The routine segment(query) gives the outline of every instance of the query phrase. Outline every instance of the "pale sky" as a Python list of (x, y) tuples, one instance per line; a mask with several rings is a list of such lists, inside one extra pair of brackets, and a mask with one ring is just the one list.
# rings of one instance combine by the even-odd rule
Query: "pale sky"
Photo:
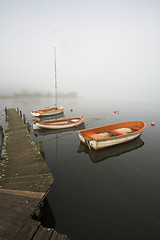
[(56, 46), (57, 73), (58, 89), (61, 92), (68, 92), (77, 91), (78, 95), (83, 97), (87, 96), (100, 98), (103, 97), (108, 98), (127, 99), (134, 98), (142, 100), (152, 99), (156, 101), (160, 99), (160, 69), (159, 65), (160, 55), (160, 0), (150, 0), (47, 0), (0, 0), (0, 82), (1, 80), (0, 94), (16, 92), (20, 91), (25, 88), (31, 91), (47, 92), (50, 91), (54, 93), (54, 56), (53, 47)]

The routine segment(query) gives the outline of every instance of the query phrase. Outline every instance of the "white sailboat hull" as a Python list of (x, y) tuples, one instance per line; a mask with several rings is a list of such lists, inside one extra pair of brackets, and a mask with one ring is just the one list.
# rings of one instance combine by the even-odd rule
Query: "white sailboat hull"
[(45, 112), (41, 113), (34, 111), (31, 112), (32, 115), (36, 117), (45, 116), (51, 116), (62, 113), (63, 111), (63, 109), (59, 110), (58, 110), (50, 112)]
[(49, 108), (41, 109), (36, 111), (32, 111), (31, 114), (36, 117), (40, 117), (47, 116), (45, 117), (55, 115), (62, 113), (64, 109), (64, 107), (51, 107), (53, 108)]

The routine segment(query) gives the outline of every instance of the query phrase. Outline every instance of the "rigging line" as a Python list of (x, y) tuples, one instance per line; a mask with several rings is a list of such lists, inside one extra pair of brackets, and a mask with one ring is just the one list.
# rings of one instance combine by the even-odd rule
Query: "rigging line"
[(82, 155), (76, 156), (78, 155), (75, 156), (70, 159), (69, 159), (61, 164), (59, 165), (50, 172), (52, 173), (63, 166), (64, 165), (69, 162), (75, 159), (76, 158), (78, 158)]
[[(54, 136), (54, 138), (47, 140), (46, 143), (57, 139), (58, 138), (65, 137), (63, 136), (68, 136), (75, 133), (76, 131), (66, 134), (64, 134), (60, 136)], [(47, 134), (43, 136), (43, 137), (47, 136)], [(58, 134), (58, 133), (57, 132), (57, 134)]]
[[(109, 118), (111, 117), (106, 117), (104, 118), (89, 118), (94, 120), (92, 121), (88, 121), (90, 122), (85, 124), (87, 125), (98, 122), (98, 121), (106, 119), (105, 120), (111, 119)], [(96, 121), (93, 119), (98, 119)]]
[(53, 104), (49, 106), (44, 107), (46, 108), (49, 108), (55, 105)]
[(73, 131), (72, 131), (68, 133), (65, 134), (64, 132), (61, 136), (58, 137), (60, 138), (66, 136), (68, 136), (75, 133), (77, 131), (75, 130)]
[(54, 46), (54, 56), (55, 60), (54, 58), (55, 68), (55, 106), (57, 109), (57, 76), (56, 63), (56, 49)]
[(87, 119), (97, 120), (101, 120), (106, 118), (108, 117), (98, 118), (88, 118), (87, 116)]
[(110, 117), (109, 115), (108, 117), (96, 118), (87, 118), (87, 120), (91, 120), (95, 121), (95, 120), (99, 121), (100, 120), (109, 119)]

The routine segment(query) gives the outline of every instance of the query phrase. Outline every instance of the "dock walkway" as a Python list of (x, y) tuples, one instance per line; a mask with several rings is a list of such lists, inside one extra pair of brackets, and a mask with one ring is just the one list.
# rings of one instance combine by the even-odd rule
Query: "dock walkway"
[(66, 240), (68, 239), (66, 235), (59, 234), (53, 229), (43, 227), (40, 222), (32, 219), (31, 217), (35, 211), (40, 205), (48, 192), (53, 182), (53, 178), (44, 160), (37, 147), (25, 126), (21, 118), (15, 109), (8, 109), (6, 112), (7, 116), (6, 127), (2, 151), (2, 158), (0, 161), (0, 239), (3, 240), (41, 240)]

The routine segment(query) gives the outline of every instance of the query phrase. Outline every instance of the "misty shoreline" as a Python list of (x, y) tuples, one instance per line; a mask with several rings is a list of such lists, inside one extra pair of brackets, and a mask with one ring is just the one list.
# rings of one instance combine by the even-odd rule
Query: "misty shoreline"
[[(0, 95), (0, 99), (16, 99), (27, 98), (27, 99), (31, 98), (35, 99), (36, 97), (36, 99), (45, 98), (51, 98), (56, 99), (54, 98), (56, 97), (49, 92), (44, 94), (38, 93), (40, 92), (30, 93), (26, 92), (22, 92), (20, 93), (14, 93), (11, 95)], [(59, 91), (58, 96), (59, 99), (64, 98), (80, 98), (76, 92), (70, 92), (64, 93), (60, 92)]]

